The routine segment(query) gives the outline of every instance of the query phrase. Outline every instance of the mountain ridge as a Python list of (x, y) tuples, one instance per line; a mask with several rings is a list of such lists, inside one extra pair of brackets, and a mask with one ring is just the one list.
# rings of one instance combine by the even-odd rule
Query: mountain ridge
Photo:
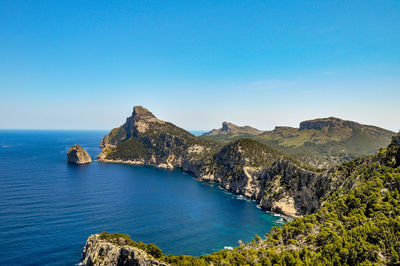
[(364, 125), (357, 122), (332, 117), (301, 121), (298, 128), (283, 126), (277, 126), (274, 130), (266, 131), (256, 135), (236, 133), (231, 133), (219, 134), (215, 131), (213, 135), (202, 135), (201, 138), (226, 143), (235, 139), (242, 138), (251, 138), (272, 147), (301, 161), (318, 168), (327, 168), (334, 165), (345, 162), (354, 158), (374, 153), (381, 148), (387, 146), (395, 132), (374, 126)]

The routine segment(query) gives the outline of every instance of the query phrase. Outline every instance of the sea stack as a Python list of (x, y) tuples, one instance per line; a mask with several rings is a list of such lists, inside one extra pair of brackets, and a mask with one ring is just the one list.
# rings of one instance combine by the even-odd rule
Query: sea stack
[(68, 162), (69, 163), (78, 164), (82, 164), (91, 163), (92, 161), (90, 156), (87, 151), (80, 146), (81, 145), (76, 144), (69, 149), (67, 154)]

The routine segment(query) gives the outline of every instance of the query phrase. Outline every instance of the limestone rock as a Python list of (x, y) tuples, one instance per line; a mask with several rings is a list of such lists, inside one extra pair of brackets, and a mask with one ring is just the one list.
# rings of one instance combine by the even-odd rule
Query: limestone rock
[(141, 249), (127, 245), (125, 240), (121, 238), (117, 240), (117, 243), (113, 243), (109, 241), (100, 238), (100, 234), (94, 234), (89, 237), (83, 250), (83, 258), (82, 265), (86, 265), (90, 266), (101, 265), (132, 266), (144, 266), (157, 265), (164, 266), (169, 265), (159, 261), (154, 258)]
[(68, 163), (79, 164), (91, 163), (92, 161), (90, 156), (87, 151), (80, 146), (81, 145), (76, 144), (69, 149), (67, 154), (68, 162)]

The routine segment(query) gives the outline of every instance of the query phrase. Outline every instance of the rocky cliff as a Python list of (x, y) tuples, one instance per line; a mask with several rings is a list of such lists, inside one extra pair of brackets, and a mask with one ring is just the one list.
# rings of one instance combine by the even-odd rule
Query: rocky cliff
[(225, 145), (193, 136), (188, 132), (172, 124), (158, 119), (150, 112), (142, 107), (134, 107), (133, 113), (120, 128), (113, 129), (102, 141), (103, 150), (98, 157), (100, 161), (149, 165), (166, 168), (178, 168), (191, 173), (199, 180), (219, 183), (223, 188), (256, 200), (262, 208), (293, 217), (297, 217), (314, 211), (320, 207), (326, 197), (334, 190), (341, 185), (342, 178), (332, 178), (328, 171), (322, 173), (315, 171), (303, 164), (269, 147), (251, 139), (238, 139)]
[(67, 153), (67, 157), (68, 163), (78, 164), (82, 164), (91, 163), (92, 161), (90, 156), (85, 149), (83, 149), (80, 145), (76, 144), (69, 149)]
[(95, 265), (135, 266), (149, 266), (158, 265), (163, 266), (168, 264), (159, 261), (150, 255), (146, 251), (130, 245), (126, 239), (121, 237), (109, 240), (107, 239), (103, 239), (100, 234), (94, 234), (89, 237), (83, 250), (83, 259), (82, 264), (90, 266)]

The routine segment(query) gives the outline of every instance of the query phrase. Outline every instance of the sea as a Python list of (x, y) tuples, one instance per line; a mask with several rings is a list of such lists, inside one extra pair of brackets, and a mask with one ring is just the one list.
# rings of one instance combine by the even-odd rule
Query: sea
[[(266, 212), (258, 208), (256, 203), (241, 196), (225, 191), (215, 184), (196, 181), (193, 176), (178, 170), (166, 170), (150, 167), (97, 162), (96, 157), (100, 151), (99, 144), (106, 131), (25, 130), (0, 130), (0, 265), (79, 265), (82, 258), (82, 250), (89, 235), (104, 231), (129, 234), (133, 240), (156, 244), (167, 254), (201, 255), (236, 246), (239, 240), (250, 241), (256, 233), (261, 236), (269, 232), (273, 226), (279, 226), (283, 224), (282, 218)], [(67, 151), (73, 144), (79, 144), (88, 151), (94, 162), (86, 165), (73, 165), (67, 163)]]

